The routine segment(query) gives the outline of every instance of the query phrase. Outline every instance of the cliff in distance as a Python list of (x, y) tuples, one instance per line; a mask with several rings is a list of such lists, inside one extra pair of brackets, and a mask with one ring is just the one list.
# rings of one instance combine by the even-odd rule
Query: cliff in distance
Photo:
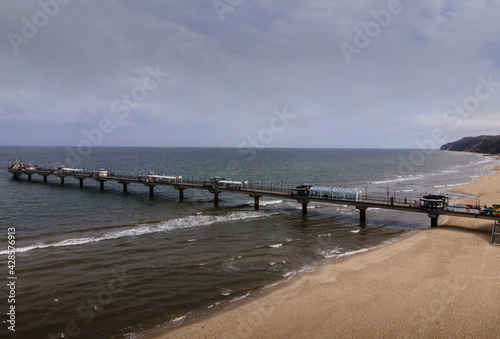
[(466, 137), (457, 141), (445, 144), (439, 150), (457, 151), (466, 152), (480, 153), (493, 154), (500, 154), (500, 136), (480, 136), (476, 137)]

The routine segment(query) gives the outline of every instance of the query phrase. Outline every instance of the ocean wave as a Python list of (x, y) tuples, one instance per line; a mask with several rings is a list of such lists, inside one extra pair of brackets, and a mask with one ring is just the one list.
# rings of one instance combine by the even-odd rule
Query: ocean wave
[(230, 295), (233, 291), (232, 289), (228, 288), (222, 288), (221, 291), (221, 295), (226, 296)]
[[(228, 215), (220, 216), (199, 215), (191, 216), (184, 218), (174, 219), (151, 225), (142, 224), (134, 228), (118, 231), (109, 232), (99, 236), (95, 236), (78, 238), (67, 239), (57, 242), (49, 243), (39, 242), (29, 246), (21, 247), (16, 249), (16, 253), (28, 252), (32, 250), (53, 247), (59, 247), (85, 245), (91, 243), (128, 237), (133, 237), (156, 233), (166, 232), (178, 229), (206, 226), (216, 223), (239, 221), (249, 219), (261, 218), (277, 214), (275, 213), (249, 212), (245, 211), (243, 212), (235, 212)], [(0, 255), (4, 255), (9, 252), (6, 250), (2, 250)]]
[(231, 303), (236, 302), (242, 300), (246, 298), (250, 295), (250, 292), (247, 292), (245, 295), (237, 297), (234, 298), (229, 301)]
[(378, 246), (376, 247), (365, 248), (358, 250), (350, 251), (336, 255), (338, 256), (335, 257), (339, 258), (352, 255), (361, 253), (366, 252), (378, 247)]
[(315, 268), (313, 266), (309, 265), (306, 265), (302, 267), (299, 271), (299, 273), (310, 273), (315, 271)]
[(423, 175), (411, 175), (409, 176), (404, 176), (406, 177), (398, 176), (397, 178), (371, 182), (371, 184), (383, 184), (401, 182), (415, 180), (419, 179), (423, 177)]
[(262, 206), (277, 204), (279, 204), (283, 202), (283, 200), (273, 200), (267, 201), (263, 200), (262, 202), (261, 200), (259, 204)]
[(327, 250), (322, 250), (318, 251), (318, 254), (322, 256), (322, 257), (326, 259), (334, 257), (336, 257), (341, 253), (343, 249), (339, 247), (336, 247), (338, 248)]
[[(260, 206), (265, 206), (270, 205), (279, 204), (283, 203), (283, 200), (260, 200), (259, 203)], [(253, 206), (254, 202), (255, 201), (249, 201), (245, 204), (252, 206)]]
[(180, 316), (173, 319), (170, 321), (173, 323), (177, 326), (183, 323), (187, 316), (188, 315), (182, 315), (184, 316)]
[(297, 271), (293, 270), (293, 271), (288, 272), (281, 277), (283, 278), (279, 280), (265, 285), (264, 284), (263, 289), (266, 289), (271, 288), (289, 281), (291, 279), (297, 274)]
[(277, 244), (269, 245), (269, 247), (274, 248), (281, 248), (283, 245), (283, 243), (279, 243)]

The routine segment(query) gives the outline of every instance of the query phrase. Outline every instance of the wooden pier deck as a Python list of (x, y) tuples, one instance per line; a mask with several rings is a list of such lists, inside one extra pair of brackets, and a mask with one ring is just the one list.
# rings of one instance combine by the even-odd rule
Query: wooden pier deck
[[(189, 180), (183, 181), (182, 177), (170, 177), (152, 174), (135, 176), (131, 175), (116, 175), (114, 171), (99, 170), (89, 171), (79, 169), (57, 168), (47, 168), (28, 165), (19, 161), (14, 161), (8, 170), (13, 174), (14, 178), (18, 178), (22, 175), (28, 175), (28, 181), (32, 181), (32, 175), (36, 174), (43, 177), (43, 182), (47, 184), (47, 177), (53, 175), (59, 178), (62, 186), (66, 177), (71, 177), (79, 181), (79, 186), (83, 188), (83, 180), (92, 179), (100, 183), (100, 189), (104, 190), (105, 181), (113, 181), (123, 185), (123, 190), (126, 194), (128, 184), (141, 184), (149, 188), (150, 195), (154, 196), (154, 186), (169, 186), (179, 191), (179, 198), (183, 199), (185, 189), (196, 189), (208, 191), (214, 195), (214, 203), (217, 204), (219, 200), (219, 194), (223, 193), (244, 194), (254, 198), (254, 208), (259, 209), (259, 198), (264, 197), (273, 197), (294, 200), (301, 204), (303, 214), (307, 214), (307, 205), (311, 202), (346, 205), (354, 207), (360, 211), (360, 222), (366, 222), (366, 211), (371, 208), (387, 209), (406, 212), (425, 213), (431, 218), (431, 226), (437, 226), (439, 216), (450, 216), (485, 219), (493, 221), (495, 226), (500, 219), (500, 215), (451, 211), (443, 209), (428, 209), (421, 206), (420, 202), (403, 197), (396, 199), (392, 197), (359, 196), (355, 199), (339, 199), (328, 197), (307, 196), (301, 195), (294, 188), (268, 187), (261, 185), (245, 182), (233, 182), (217, 178), (201, 181)], [(495, 227), (493, 226), (493, 234), (492, 239), (494, 239)], [(229, 184), (220, 185), (225, 182)]]

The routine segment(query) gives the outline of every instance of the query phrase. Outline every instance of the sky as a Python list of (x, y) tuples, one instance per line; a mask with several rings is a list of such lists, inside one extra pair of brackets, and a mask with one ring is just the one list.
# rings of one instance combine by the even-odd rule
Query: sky
[(226, 147), (402, 148), (435, 148), (466, 136), (500, 133), (500, 1), (470, 0), (373, 1), (291, 0), (283, 1), (255, 0), (83, 1), (67, 0), (1, 1), (0, 20), (0, 145), (78, 146), (82, 149), (98, 146)]

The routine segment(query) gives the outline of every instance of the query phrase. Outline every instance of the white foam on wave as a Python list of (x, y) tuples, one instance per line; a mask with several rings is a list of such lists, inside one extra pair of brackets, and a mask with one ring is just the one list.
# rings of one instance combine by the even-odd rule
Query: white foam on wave
[(323, 258), (327, 259), (338, 256), (342, 251), (342, 248), (338, 247), (338, 248), (327, 250), (322, 250), (318, 251), (318, 254), (322, 256)]
[[(216, 223), (239, 221), (248, 219), (261, 218), (277, 214), (273, 213), (251, 212), (243, 211), (241, 212), (234, 212), (228, 215), (220, 216), (198, 215), (191, 216), (184, 218), (174, 219), (153, 224), (142, 224), (134, 228), (118, 231), (114, 231), (97, 236), (67, 239), (58, 242), (48, 243), (39, 242), (29, 246), (19, 248), (15, 249), (17, 253), (28, 252), (35, 249), (41, 249), (51, 247), (59, 247), (83, 245), (102, 241), (122, 238), (127, 237), (133, 237), (156, 233), (166, 232), (178, 229), (206, 226)], [(4, 255), (9, 252), (6, 250), (2, 250), (0, 255)]]
[(245, 295), (237, 297), (234, 298), (229, 301), (231, 303), (239, 301), (244, 299), (250, 295), (250, 292), (247, 292)]
[(363, 248), (365, 249), (356, 250), (343, 253), (337, 255), (337, 258), (339, 258), (352, 255), (361, 253), (369, 251), (375, 248)]
[(185, 316), (181, 316), (173, 319), (170, 321), (175, 324), (177, 326), (183, 323), (187, 316), (188, 315), (183, 315)]
[(228, 288), (222, 288), (221, 291), (221, 295), (226, 296), (230, 295), (233, 291), (232, 289)]
[(315, 271), (315, 268), (313, 266), (309, 265), (306, 265), (300, 269), (299, 272), (302, 273), (310, 273)]
[(277, 244), (269, 245), (269, 247), (274, 248), (281, 248), (283, 245), (283, 243), (279, 243)]
[(264, 201), (260, 201), (260, 205), (264, 206), (269, 205), (279, 204), (283, 202), (283, 200), (272, 200), (268, 201), (262, 200)]
[(293, 278), (297, 273), (297, 271), (292, 271), (283, 275), (281, 280), (270, 283), (263, 286), (263, 289), (268, 289), (286, 282)]
[[(283, 200), (260, 200), (259, 203), (260, 206), (265, 206), (270, 205), (279, 204), (283, 203)], [(254, 203), (254, 201), (249, 201), (245, 204), (249, 205), (253, 205)]]
[(423, 177), (423, 175), (410, 175), (408, 176), (399, 176), (395, 179), (389, 179), (380, 181), (370, 182), (373, 184), (383, 184), (401, 182), (415, 180), (419, 179)]

